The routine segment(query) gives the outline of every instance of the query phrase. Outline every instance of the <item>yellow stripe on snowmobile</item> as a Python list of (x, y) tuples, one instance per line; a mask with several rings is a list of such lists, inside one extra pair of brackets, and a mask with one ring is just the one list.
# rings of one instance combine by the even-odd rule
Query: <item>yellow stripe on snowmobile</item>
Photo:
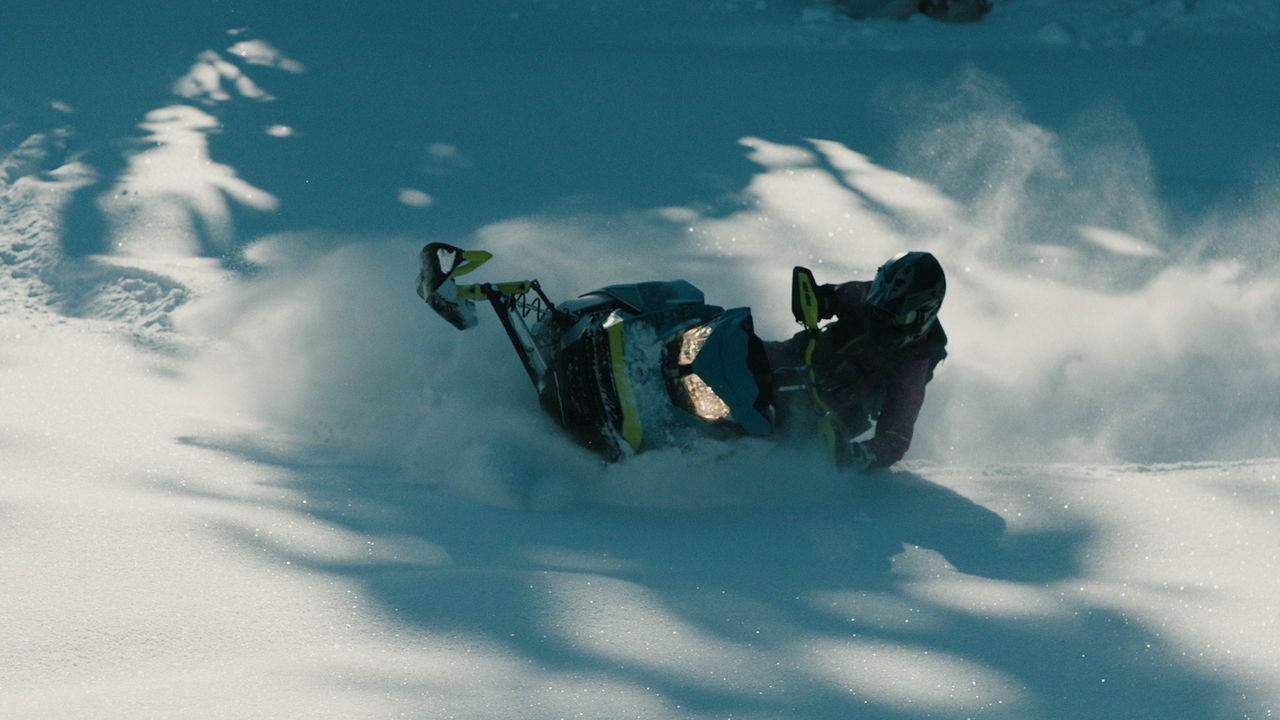
[(623, 437), (637, 452), (640, 448), (643, 431), (639, 416), (639, 411), (630, 379), (628, 365), (626, 359), (622, 320), (615, 315), (605, 322), (605, 328), (609, 338), (612, 372), (622, 411), (622, 426), (621, 430)]
[[(532, 289), (532, 281), (512, 281), (490, 285), (500, 292), (509, 295), (519, 295), (527, 293)], [(473, 284), (457, 286), (458, 298), (476, 301), (482, 301), (486, 299), (484, 291), (484, 284)]]

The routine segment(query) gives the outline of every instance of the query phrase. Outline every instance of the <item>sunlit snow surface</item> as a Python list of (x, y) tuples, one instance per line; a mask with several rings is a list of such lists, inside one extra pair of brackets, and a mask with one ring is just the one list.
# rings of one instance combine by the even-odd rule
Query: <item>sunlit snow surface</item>
[[(0, 683), (5, 717), (1267, 718), (1280, 709), (1277, 636), (1280, 373), (1279, 7), (1267, 0), (1001, 1), (981, 24), (854, 22), (815, 0), (656, 0), (648, 2), (499, 2), (159, 10), (21, 9), (6, 21), (0, 85), (0, 399)], [(884, 476), (849, 477), (808, 451), (757, 439), (722, 444), (694, 437), (609, 467), (570, 442), (544, 416), (496, 321), (461, 334), (433, 315), (413, 292), (418, 249), (430, 239), (492, 251), (487, 280), (538, 277), (555, 299), (614, 282), (685, 278), (723, 306), (750, 305), (762, 335), (789, 336), (789, 269), (807, 264), (823, 283), (864, 276), (905, 248), (934, 251), (949, 272), (944, 321), (952, 354), (933, 380), (908, 461)]]

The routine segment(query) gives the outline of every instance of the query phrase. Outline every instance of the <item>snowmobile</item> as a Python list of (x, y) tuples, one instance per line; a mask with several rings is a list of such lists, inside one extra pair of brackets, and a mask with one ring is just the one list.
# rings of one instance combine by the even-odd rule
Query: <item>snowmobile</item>
[[(507, 334), (536, 391), (541, 407), (578, 442), (612, 461), (643, 450), (671, 444), (687, 427), (719, 438), (772, 435), (777, 427), (777, 395), (812, 387), (802, 377), (786, 383), (770, 369), (762, 340), (755, 334), (750, 308), (725, 308), (707, 303), (702, 291), (684, 279), (609, 285), (555, 304), (536, 280), (460, 285), (455, 279), (472, 272), (493, 257), (489, 252), (462, 249), (443, 243), (429, 243), (421, 250), (417, 292), (436, 313), (461, 331), (477, 326), (476, 303), (489, 303)], [(793, 314), (817, 337), (817, 304), (812, 274), (803, 267), (793, 273)], [(834, 422), (814, 391), (811, 399), (818, 404), (820, 434), (835, 448)]]

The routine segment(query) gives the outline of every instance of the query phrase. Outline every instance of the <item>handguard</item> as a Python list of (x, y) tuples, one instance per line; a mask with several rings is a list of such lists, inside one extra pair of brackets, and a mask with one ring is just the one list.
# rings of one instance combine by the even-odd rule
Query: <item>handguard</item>
[(819, 333), (818, 325), (821, 315), (816, 281), (811, 270), (797, 265), (793, 270), (792, 295), (792, 311), (796, 321), (803, 325), (808, 339), (804, 356), (805, 370), (811, 397), (818, 415), (817, 421), (818, 433), (832, 460), (839, 464), (847, 451), (845, 447), (845, 434), (839, 420), (822, 399), (818, 391), (818, 384), (812, 360)]

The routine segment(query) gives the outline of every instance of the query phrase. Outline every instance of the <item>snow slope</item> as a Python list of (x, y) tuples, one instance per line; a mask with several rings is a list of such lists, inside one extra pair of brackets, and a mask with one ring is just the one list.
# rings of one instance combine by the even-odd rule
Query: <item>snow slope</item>
[[(1280, 708), (1276, 627), (1280, 386), (1280, 51), (1280, 8), (1271, 0), (1001, 0), (981, 24), (854, 22), (816, 0), (497, 1), (493, 2), (246, 4), (121, 4), (112, 11), (37, 3), (7, 14), (0, 63), (0, 388), (0, 712), (5, 717), (1263, 718)], [(762, 334), (786, 336), (789, 267), (807, 263), (822, 282), (866, 275), (897, 250), (928, 248), (948, 267), (951, 356), (935, 378), (908, 462), (886, 475), (853, 479), (800, 452), (758, 441), (657, 452), (606, 468), (553, 431), (493, 323), (461, 335), (431, 315), (412, 292), (417, 250), (429, 238), (493, 251), (493, 274), (534, 274), (558, 297), (610, 282), (684, 276), (724, 305), (752, 305)]]

